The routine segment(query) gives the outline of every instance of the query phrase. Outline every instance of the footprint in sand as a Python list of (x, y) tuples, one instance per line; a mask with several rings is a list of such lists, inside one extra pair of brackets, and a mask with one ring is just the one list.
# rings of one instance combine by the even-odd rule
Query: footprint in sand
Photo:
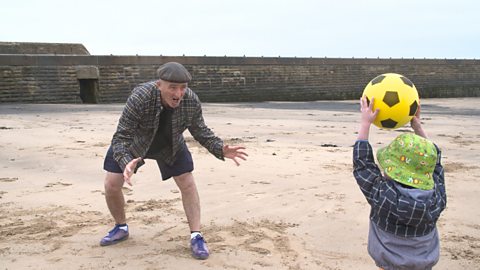
[(1, 179), (0, 177), (0, 182), (14, 182), (18, 180), (18, 177), (2, 177)]
[(444, 164), (444, 168), (446, 172), (447, 172), (466, 171), (480, 168), (477, 166), (469, 166), (459, 162), (447, 162)]
[(69, 183), (55, 182), (57, 183), (49, 183), (46, 185), (45, 186), (45, 187), (50, 188), (56, 186), (69, 186), (73, 184)]
[(129, 196), (133, 194), (133, 190), (129, 188), (125, 187), (122, 187), (122, 190), (125, 195)]
[(270, 182), (266, 181), (251, 181), (251, 184), (262, 184), (266, 185), (271, 184)]
[(298, 252), (290, 246), (290, 237), (295, 237), (288, 234), (288, 230), (299, 225), (291, 223), (279, 222), (263, 219), (265, 220), (247, 222), (243, 221), (234, 220), (233, 224), (220, 226), (212, 223), (204, 228), (208, 237), (213, 249), (227, 253), (231, 250), (240, 250), (244, 252), (248, 252), (256, 254), (254, 258), (266, 265), (274, 265), (275, 260), (279, 260), (282, 264), (288, 266), (291, 270), (295, 266), (295, 259), (300, 256)]

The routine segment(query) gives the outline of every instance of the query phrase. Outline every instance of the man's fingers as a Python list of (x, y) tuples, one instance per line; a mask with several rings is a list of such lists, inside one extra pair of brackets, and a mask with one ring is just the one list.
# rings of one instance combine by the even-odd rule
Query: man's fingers
[(132, 168), (136, 168), (136, 167), (138, 163), (141, 159), (141, 157), (137, 157), (139, 158), (134, 159), (128, 163), (126, 167), (123, 175), (124, 177), (125, 182), (129, 185), (132, 186), (131, 179), (130, 181), (132, 174), (133, 176), (133, 172)]
[(240, 164), (237, 159), (238, 158), (239, 158), (246, 161), (246, 156), (248, 156), (248, 154), (247, 153), (243, 151), (239, 151), (239, 150), (243, 150), (247, 148), (243, 146), (234, 146), (224, 145), (224, 147), (223, 148), (225, 157), (229, 158), (233, 160), (238, 167)]
[(140, 157), (133, 160), (133, 165), (135, 165), (142, 159)]
[(131, 168), (127, 165), (123, 174), (125, 182), (129, 185), (132, 186), (132, 184), (130, 180), (131, 177), (133, 173)]
[[(242, 155), (237, 155), (238, 158), (242, 158), (240, 159), (246, 160), (246, 158)], [(248, 155), (247, 154), (247, 156), (248, 156)]]
[(240, 166), (240, 163), (234, 158), (231, 159), (235, 162), (236, 166)]
[(125, 179), (125, 182), (130, 186), (132, 186), (132, 184), (130, 180), (130, 178), (126, 178), (128, 179)]
[(226, 145), (227, 150), (231, 150), (236, 151), (246, 149), (245, 147), (241, 146), (232, 146)]
[(130, 179), (131, 175), (129, 173), (125, 172), (124, 171), (123, 177), (124, 175), (124, 180), (128, 185), (132, 186)]
[(240, 155), (247, 156), (249, 155), (247, 153), (242, 151), (240, 151), (236, 152)]

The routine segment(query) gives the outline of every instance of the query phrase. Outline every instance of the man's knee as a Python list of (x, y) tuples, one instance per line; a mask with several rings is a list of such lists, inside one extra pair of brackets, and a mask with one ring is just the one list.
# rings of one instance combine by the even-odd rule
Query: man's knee
[(177, 185), (182, 192), (188, 191), (194, 189), (196, 189), (196, 186), (194, 181), (193, 174), (190, 172), (177, 176), (175, 176), (173, 177)]
[(120, 191), (123, 186), (124, 182), (123, 174), (119, 173), (115, 173), (107, 172), (104, 183), (105, 191), (107, 192), (111, 192)]

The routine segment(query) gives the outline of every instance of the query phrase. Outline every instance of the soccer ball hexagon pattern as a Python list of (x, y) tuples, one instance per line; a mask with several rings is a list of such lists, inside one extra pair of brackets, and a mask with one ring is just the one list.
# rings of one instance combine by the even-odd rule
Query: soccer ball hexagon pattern
[(380, 128), (387, 129), (396, 129), (401, 127), (410, 122), (413, 117), (417, 112), (419, 103), (419, 97), (415, 86), (409, 79), (402, 75), (394, 73), (386, 73), (376, 77), (369, 82), (365, 88), (363, 94), (367, 99), (368, 104), (374, 98), (373, 110), (378, 108), (379, 112), (373, 124)]

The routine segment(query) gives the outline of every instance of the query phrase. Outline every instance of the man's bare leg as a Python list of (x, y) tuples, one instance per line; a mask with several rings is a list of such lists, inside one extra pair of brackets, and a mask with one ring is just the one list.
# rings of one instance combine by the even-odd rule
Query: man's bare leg
[(111, 214), (114, 219), (116, 224), (122, 224), (126, 223), (125, 208), (125, 202), (122, 189), (124, 182), (123, 174), (119, 173), (115, 173), (107, 172), (104, 184), (105, 186), (105, 198), (109, 209)]
[(180, 190), (182, 197), (182, 201), (184, 209), (187, 219), (189, 225), (190, 231), (200, 231), (200, 220), (201, 216), (199, 195), (197, 189), (194, 179), (193, 175), (190, 171), (189, 173), (185, 173), (179, 176), (175, 176), (173, 177), (176, 183)]
[(106, 236), (101, 239), (100, 244), (102, 246), (106, 246), (114, 244), (128, 239), (129, 235), (128, 227), (126, 223), (125, 211), (124, 207), (125, 203), (122, 189), (124, 181), (123, 174), (119, 173), (115, 173), (107, 172), (104, 184), (105, 184), (105, 196), (107, 204), (111, 214), (115, 221), (115, 226)]

